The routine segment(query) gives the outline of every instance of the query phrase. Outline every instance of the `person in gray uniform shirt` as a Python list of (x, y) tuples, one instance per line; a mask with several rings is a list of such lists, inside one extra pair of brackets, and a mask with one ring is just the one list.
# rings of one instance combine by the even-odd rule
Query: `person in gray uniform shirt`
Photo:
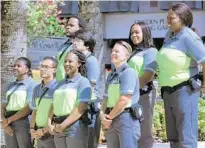
[(13, 68), (13, 72), (16, 78), (16, 81), (12, 82), (8, 87), (7, 91), (6, 92), (6, 98), (4, 99), (3, 100), (1, 109), (2, 127), (4, 129), (5, 135), (6, 147), (9, 148), (32, 148), (31, 136), (29, 131), (30, 127), (28, 116), (29, 115), (31, 111), (29, 106), (31, 102), (33, 90), (34, 88), (37, 84), (31, 77), (32, 73), (31, 72), (31, 63), (28, 58), (22, 57), (21, 57), (16, 60), (14, 65)]
[[(159, 68), (159, 84), (161, 87), (162, 97), (164, 101), (165, 114), (166, 126), (167, 137), (170, 144), (171, 148), (197, 148), (198, 132), (198, 104), (200, 96), (200, 89), (203, 94), (205, 91), (205, 48), (202, 41), (198, 35), (191, 29), (193, 21), (193, 15), (190, 8), (184, 3), (181, 3), (170, 6), (168, 13), (167, 19), (167, 23), (169, 28), (165, 37), (163, 45), (159, 52), (158, 52), (156, 60)], [(202, 81), (200, 86), (200, 83), (199, 71), (198, 67), (199, 63), (202, 67)]]
[(98, 146), (99, 139), (100, 135), (101, 123), (99, 114), (101, 103), (100, 105), (101, 100), (99, 94), (99, 87), (100, 69), (100, 65), (97, 59), (94, 55), (94, 48), (96, 43), (94, 39), (93, 38), (89, 38), (85, 36), (81, 35), (77, 35), (73, 40), (73, 48), (74, 50), (78, 50), (84, 53), (86, 57), (86, 66), (87, 74), (86, 76), (89, 80), (91, 84), (92, 89), (92, 93), (91, 102), (89, 105), (89, 111), (91, 118), (92, 122), (89, 126), (89, 131), (88, 148), (97, 148)]
[(131, 46), (127, 43), (123, 41), (118, 41), (114, 46), (111, 53), (111, 61), (114, 65), (114, 68), (107, 78), (104, 99), (102, 107), (102, 110), (100, 115), (103, 127), (107, 129), (107, 148), (138, 148), (138, 141), (140, 137), (140, 129), (139, 116), (136, 116), (136, 113), (140, 114), (143, 112), (137, 112), (138, 103), (139, 99), (139, 81), (138, 77), (133, 69), (127, 64), (127, 60), (131, 54), (132, 50)]
[(72, 44), (71, 39), (75, 37), (77, 34), (82, 33), (85, 31), (86, 25), (85, 21), (81, 18), (77, 16), (71, 16), (69, 19), (65, 18), (65, 20), (66, 20), (64, 24), (66, 33), (66, 35), (68, 38), (68, 40), (59, 47), (59, 52), (57, 54), (58, 65), (57, 68), (56, 77), (57, 81), (60, 81), (64, 79), (66, 75), (64, 68), (64, 63), (65, 57), (70, 50), (72, 50)]
[(140, 87), (140, 97), (139, 104), (142, 105), (143, 109), (144, 121), (140, 124), (141, 128), (141, 136), (139, 142), (139, 148), (152, 148), (154, 140), (152, 134), (152, 120), (156, 95), (156, 90), (153, 86), (153, 80), (157, 67), (156, 61), (157, 49), (154, 47), (150, 29), (148, 25), (143, 22), (137, 22), (139, 23), (135, 23), (130, 27), (129, 40), (131, 45), (133, 49), (131, 56), (128, 60), (128, 64), (134, 69), (136, 73), (139, 77)]
[(52, 105), (53, 99), (53, 93), (57, 84), (57, 82), (55, 79), (56, 69), (57, 65), (57, 61), (55, 58), (51, 57), (45, 57), (42, 61), (40, 67), (40, 73), (42, 80), (40, 84), (36, 86), (33, 93), (32, 104), (32, 109), (33, 109), (30, 126), (30, 132), (32, 137), (37, 139), (37, 147), (40, 148), (55, 148), (54, 140), (53, 139), (53, 135), (50, 135), (49, 131), (47, 127), (47, 123), (49, 112), (50, 106)]
[(87, 106), (90, 101), (91, 97), (91, 88), (89, 80), (85, 77), (86, 73), (86, 69), (85, 65), (86, 61), (85, 56), (82, 52), (75, 50), (71, 50), (73, 51), (68, 52), (65, 58), (64, 66), (67, 76), (66, 78), (59, 82), (54, 92), (53, 97), (53, 103), (50, 109), (48, 124), (50, 133), (54, 135), (54, 141), (57, 148), (87, 148), (88, 130), (88, 123), (85, 117), (87, 109)]

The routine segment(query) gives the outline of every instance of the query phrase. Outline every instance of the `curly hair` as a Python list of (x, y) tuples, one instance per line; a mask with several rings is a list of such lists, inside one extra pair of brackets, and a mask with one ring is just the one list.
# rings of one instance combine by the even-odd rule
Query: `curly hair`
[(76, 33), (75, 31), (75, 35), (73, 36), (75, 36), (84, 32), (85, 32), (86, 28), (86, 24), (85, 20), (80, 17), (76, 15), (74, 15), (70, 17), (69, 16), (68, 21), (70, 18), (74, 18), (78, 20), (78, 24), (80, 28)]

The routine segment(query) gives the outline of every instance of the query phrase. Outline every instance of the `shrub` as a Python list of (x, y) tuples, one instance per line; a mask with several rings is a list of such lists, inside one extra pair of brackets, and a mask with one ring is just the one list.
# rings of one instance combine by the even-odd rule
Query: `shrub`
[(155, 107), (153, 117), (153, 133), (155, 140), (159, 142), (163, 142), (167, 141), (166, 133), (165, 122), (164, 106), (162, 101), (158, 102), (155, 105)]
[[(166, 132), (165, 119), (165, 115), (163, 101), (162, 101), (155, 103), (155, 106), (153, 118), (153, 133), (155, 140), (161, 142), (165, 142), (167, 141)], [(205, 100), (200, 99), (198, 106), (199, 107), (198, 118), (198, 134), (199, 132), (198, 140), (201, 141), (205, 141)]]
[(199, 107), (198, 121), (198, 125), (199, 137), (199, 141), (205, 141), (205, 100), (200, 99), (198, 107)]

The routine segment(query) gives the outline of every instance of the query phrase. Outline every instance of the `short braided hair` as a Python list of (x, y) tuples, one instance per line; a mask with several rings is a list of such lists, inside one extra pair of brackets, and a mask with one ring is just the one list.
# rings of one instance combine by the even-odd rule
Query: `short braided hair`
[(15, 61), (23, 61), (24, 63), (27, 67), (29, 69), (27, 74), (29, 74), (27, 75), (33, 77), (31, 69), (31, 61), (26, 57), (20, 57)]
[(81, 64), (81, 66), (79, 68), (79, 72), (82, 76), (86, 77), (87, 76), (86, 63), (86, 56), (84, 55), (85, 54), (80, 51), (76, 50), (72, 50), (69, 52), (67, 53), (72, 53), (76, 55), (78, 58), (78, 62), (82, 63)]

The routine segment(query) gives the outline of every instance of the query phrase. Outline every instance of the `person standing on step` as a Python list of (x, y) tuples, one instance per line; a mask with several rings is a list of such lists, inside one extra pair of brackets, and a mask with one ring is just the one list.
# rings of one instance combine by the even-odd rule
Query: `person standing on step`
[(151, 31), (148, 25), (143, 22), (137, 22), (139, 23), (135, 23), (130, 27), (129, 40), (133, 50), (131, 57), (128, 60), (128, 64), (134, 69), (136, 73), (139, 77), (140, 87), (140, 95), (139, 104), (143, 106), (143, 111), (144, 121), (140, 124), (141, 128), (141, 135), (138, 145), (139, 143), (139, 148), (152, 148), (154, 140), (152, 134), (152, 124), (154, 107), (156, 96), (156, 90), (153, 85), (153, 80), (156, 70), (157, 66), (156, 61), (157, 50), (154, 46), (153, 44), (153, 40), (151, 35)]
[[(197, 148), (198, 132), (198, 104), (200, 96), (200, 89), (203, 94), (205, 91), (205, 48), (202, 41), (198, 35), (191, 29), (193, 21), (193, 15), (190, 8), (186, 4), (182, 3), (178, 3), (169, 7), (167, 18), (167, 22), (169, 29), (165, 37), (164, 42), (162, 47), (157, 55), (157, 62), (159, 70), (159, 84), (161, 87), (162, 97), (164, 101), (165, 114), (166, 128), (167, 137), (170, 144), (171, 148)], [(200, 86), (199, 73), (198, 64), (202, 65), (202, 81)]]
[(65, 27), (66, 35), (68, 38), (68, 39), (65, 43), (60, 46), (59, 51), (57, 54), (58, 65), (57, 68), (56, 77), (57, 81), (60, 81), (64, 79), (66, 75), (64, 68), (64, 63), (65, 57), (70, 50), (72, 50), (72, 44), (71, 39), (75, 37), (77, 34), (82, 33), (85, 31), (86, 25), (85, 21), (81, 18), (77, 16), (71, 16), (67, 21), (66, 20), (64, 25)]

